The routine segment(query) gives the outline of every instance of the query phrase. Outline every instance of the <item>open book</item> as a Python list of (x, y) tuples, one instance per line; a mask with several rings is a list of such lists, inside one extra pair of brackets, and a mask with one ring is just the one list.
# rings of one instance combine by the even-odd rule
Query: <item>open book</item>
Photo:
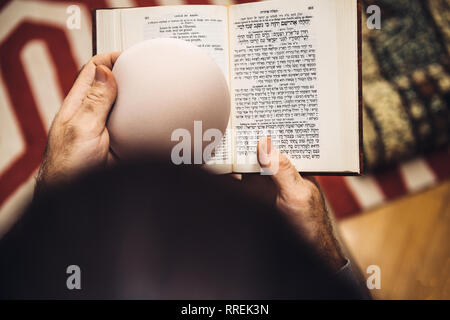
[(207, 51), (221, 68), (229, 84), (231, 100), (231, 115), (227, 133), (208, 165), (218, 172), (260, 172), (256, 156), (256, 147), (258, 139), (263, 136), (270, 136), (275, 147), (288, 156), (300, 172), (354, 174), (361, 173), (360, 149), (361, 135), (360, 98), (361, 90), (359, 58), (360, 54), (358, 0), (276, 0), (228, 6), (203, 5), (169, 6), (94, 10), (94, 53), (121, 51), (141, 41), (153, 38), (177, 38), (191, 42)]

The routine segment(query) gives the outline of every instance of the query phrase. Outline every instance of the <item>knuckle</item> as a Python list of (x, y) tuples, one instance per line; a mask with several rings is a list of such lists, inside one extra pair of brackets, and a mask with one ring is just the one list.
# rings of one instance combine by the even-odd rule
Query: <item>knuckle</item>
[(77, 137), (79, 133), (78, 130), (78, 128), (72, 124), (68, 124), (64, 127), (63, 134), (63, 139), (66, 144), (69, 144), (73, 142)]
[(55, 116), (53, 120), (49, 130), (51, 131), (56, 130), (58, 130), (68, 124), (70, 120), (70, 117), (66, 114), (60, 110), (59, 110)]
[(91, 58), (88, 63), (92, 63), (92, 64), (96, 65), (95, 61), (97, 61), (101, 55), (102, 54), (97, 54)]
[(93, 111), (97, 105), (104, 103), (105, 99), (105, 93), (99, 90), (90, 90), (87, 95), (85, 99), (85, 104), (84, 102), (85, 108), (89, 111)]
[(305, 203), (303, 204), (310, 203), (312, 200), (313, 202), (313, 195), (310, 189), (306, 188), (305, 188), (300, 191), (296, 192), (294, 196), (294, 201), (298, 203)]
[(105, 98), (105, 94), (103, 91), (99, 90), (91, 89), (87, 95), (87, 99), (92, 101), (95, 102), (102, 102)]
[(321, 195), (317, 188), (311, 183), (306, 183), (299, 185), (295, 188), (288, 190), (286, 197), (287, 197), (290, 202), (300, 205), (305, 205), (316, 206), (321, 203)]

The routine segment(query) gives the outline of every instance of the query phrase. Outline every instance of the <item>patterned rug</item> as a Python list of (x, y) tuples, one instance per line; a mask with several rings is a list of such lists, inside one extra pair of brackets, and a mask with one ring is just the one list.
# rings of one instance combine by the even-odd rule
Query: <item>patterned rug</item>
[(376, 1), (366, 0), (362, 2), (363, 9), (375, 3), (381, 10), (381, 30), (369, 30), (366, 26), (366, 15), (362, 12), (362, 56), (364, 161), (367, 175), (363, 177), (319, 177), (318, 179), (336, 215), (341, 218), (372, 208), (387, 201), (409, 193), (422, 190), (450, 177), (449, 133), (450, 125), (449, 105), (450, 101), (450, 0), (390, 0)]
[(386, 0), (382, 1), (364, 1), (365, 7), (376, 3), (381, 9), (382, 25), (380, 30), (369, 30), (365, 25), (366, 19), (362, 19), (363, 48), (362, 49), (363, 59), (364, 141), (365, 164), (369, 170), (378, 169), (398, 163), (415, 155), (420, 155), (446, 147), (449, 143), (450, 60), (449, 56), (450, 44), (450, 2), (445, 0), (420, 1), (402, 0)]
[[(449, 75), (450, 15), (449, 2), (444, 0), (423, 1), (387, 0), (373, 2), (381, 7), (382, 30), (367, 30), (363, 16), (363, 109), (365, 165), (372, 174), (362, 177), (318, 177), (329, 203), (337, 216), (342, 217), (357, 213), (396, 197), (428, 187), (450, 176), (448, 147), (449, 135), (449, 105), (450, 79)], [(79, 69), (91, 56), (91, 8), (119, 7), (174, 4), (221, 4), (251, 2), (247, 1), (209, 0), (100, 0), (80, 1), (0, 0), (0, 235), (30, 198), (33, 188), (33, 178), (39, 165), (49, 126), (64, 97), (68, 92)], [(70, 4), (78, 4), (81, 10), (81, 30), (70, 30), (66, 27), (67, 9)], [(364, 8), (373, 1), (363, 1)]]

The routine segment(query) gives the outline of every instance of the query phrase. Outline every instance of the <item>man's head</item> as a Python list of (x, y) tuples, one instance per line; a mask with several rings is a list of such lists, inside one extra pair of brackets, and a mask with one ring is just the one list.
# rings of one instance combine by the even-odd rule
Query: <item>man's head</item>
[[(272, 207), (248, 196), (237, 181), (229, 177), (216, 177), (194, 167), (186, 168), (174, 167), (155, 161), (112, 168), (86, 176), (70, 185), (57, 187), (39, 195), (20, 221), (0, 242), (0, 284), (2, 297), (19, 298), (133, 298), (156, 299), (267, 299), (294, 298), (345, 298), (352, 294), (348, 289), (335, 281), (330, 273), (281, 214)], [(71, 265), (78, 265), (81, 271), (81, 290), (68, 290), (66, 268)]]

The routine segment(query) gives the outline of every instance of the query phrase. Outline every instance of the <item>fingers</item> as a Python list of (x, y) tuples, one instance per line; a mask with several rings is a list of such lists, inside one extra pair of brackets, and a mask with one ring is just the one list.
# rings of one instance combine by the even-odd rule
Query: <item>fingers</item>
[(277, 172), (271, 176), (277, 186), (282, 190), (288, 190), (293, 187), (298, 186), (298, 184), (303, 182), (303, 179), (295, 167), (287, 157), (286, 155), (279, 153), (279, 168)]
[(107, 66), (110, 69), (112, 69), (115, 63), (119, 56), (120, 56), (121, 52), (110, 52), (112, 53), (101, 54), (94, 56), (91, 60), (96, 66), (101, 65)]
[(74, 115), (73, 121), (83, 127), (88, 128), (94, 133), (99, 133), (104, 129), (107, 118), (117, 94), (117, 86), (111, 70), (103, 64), (96, 67), (94, 80), (83, 101), (81, 106)]
[(60, 111), (61, 117), (65, 120), (71, 118), (76, 111), (77, 111), (92, 85), (95, 79), (96, 67), (101, 65), (105, 66), (110, 69), (112, 69), (114, 64), (118, 58), (121, 52), (111, 52), (113, 53), (102, 54), (94, 56), (83, 68), (80, 72), (74, 84), (69, 93), (65, 99)]
[(258, 162), (262, 168), (266, 168), (270, 167), (271, 162), (272, 150), (272, 145), (271, 138), (269, 137), (263, 137), (258, 141), (257, 148), (257, 156)]
[(114, 64), (118, 58), (121, 53), (119, 52), (112, 52), (105, 54), (100, 54), (95, 56), (84, 66), (76, 80), (74, 85), (74, 89), (77, 85), (81, 85), (85, 84), (91, 86), (94, 80), (96, 67), (101, 65), (105, 66), (111, 70), (112, 70)]
[(257, 148), (257, 157), (261, 168), (268, 170), (274, 182), (280, 190), (289, 189), (303, 182), (303, 179), (289, 159), (286, 155), (282, 154), (272, 146), (272, 143), (270, 137), (265, 138), (261, 138), (258, 143)]

